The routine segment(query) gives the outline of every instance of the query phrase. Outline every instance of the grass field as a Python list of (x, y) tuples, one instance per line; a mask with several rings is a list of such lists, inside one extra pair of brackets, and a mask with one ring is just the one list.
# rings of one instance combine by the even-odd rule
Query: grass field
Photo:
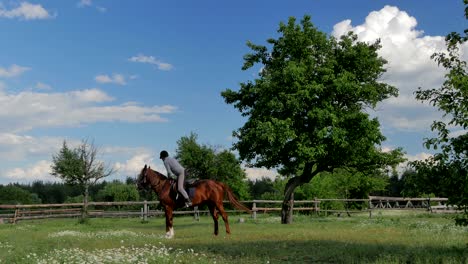
[[(0, 263), (207, 263), (401, 263), (468, 263), (468, 228), (454, 226), (453, 221), (448, 216), (421, 214), (406, 212), (384, 212), (369, 219), (367, 215), (348, 217), (325, 217), (295, 216), (293, 225), (281, 225), (278, 216), (261, 216), (256, 221), (246, 216), (230, 215), (232, 235), (226, 237), (222, 220), (220, 222), (220, 234), (217, 238), (212, 235), (213, 230), (212, 221), (208, 216), (203, 216), (198, 223), (190, 217), (175, 217), (175, 238), (171, 240), (164, 239), (165, 228), (163, 218), (153, 218), (147, 223), (143, 223), (137, 218), (111, 219), (91, 219), (89, 224), (78, 224), (74, 219), (23, 221), (15, 225), (7, 224), (0, 225)], [(246, 220), (243, 224), (238, 221), (241, 216)]]

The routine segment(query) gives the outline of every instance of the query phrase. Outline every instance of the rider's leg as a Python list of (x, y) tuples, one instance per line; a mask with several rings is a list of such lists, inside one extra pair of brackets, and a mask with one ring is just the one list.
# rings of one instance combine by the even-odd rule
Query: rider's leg
[(178, 175), (177, 181), (177, 185), (178, 191), (182, 194), (186, 201), (186, 206), (188, 207), (192, 205), (190, 201), (189, 197), (184, 188), (184, 182), (185, 176), (183, 171), (180, 175)]

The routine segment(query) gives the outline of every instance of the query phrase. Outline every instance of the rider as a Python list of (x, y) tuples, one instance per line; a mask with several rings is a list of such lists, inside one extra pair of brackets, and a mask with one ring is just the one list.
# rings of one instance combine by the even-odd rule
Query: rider
[(164, 164), (167, 171), (168, 176), (175, 175), (177, 178), (177, 187), (178, 191), (182, 194), (185, 199), (185, 206), (188, 207), (192, 206), (192, 203), (189, 198), (184, 188), (185, 170), (175, 158), (169, 157), (169, 155), (167, 151), (164, 150), (160, 152), (160, 159), (162, 159)]

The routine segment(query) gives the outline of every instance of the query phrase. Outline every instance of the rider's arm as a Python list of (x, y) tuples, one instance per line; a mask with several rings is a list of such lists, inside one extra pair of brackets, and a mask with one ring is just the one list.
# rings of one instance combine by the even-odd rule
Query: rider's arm
[(168, 159), (165, 159), (167, 160), (163, 160), (165, 161), (163, 162), (167, 172), (167, 176), (171, 178), (174, 178), (175, 175), (174, 174), (172, 171), (168, 161)]

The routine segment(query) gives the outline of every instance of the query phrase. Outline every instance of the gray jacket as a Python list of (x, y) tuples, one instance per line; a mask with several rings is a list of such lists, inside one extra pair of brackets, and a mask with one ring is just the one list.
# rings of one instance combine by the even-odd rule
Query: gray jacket
[(168, 174), (168, 177), (177, 177), (181, 174), (184, 173), (184, 169), (178, 161), (174, 158), (170, 157), (165, 157), (167, 158), (164, 158), (163, 162)]

